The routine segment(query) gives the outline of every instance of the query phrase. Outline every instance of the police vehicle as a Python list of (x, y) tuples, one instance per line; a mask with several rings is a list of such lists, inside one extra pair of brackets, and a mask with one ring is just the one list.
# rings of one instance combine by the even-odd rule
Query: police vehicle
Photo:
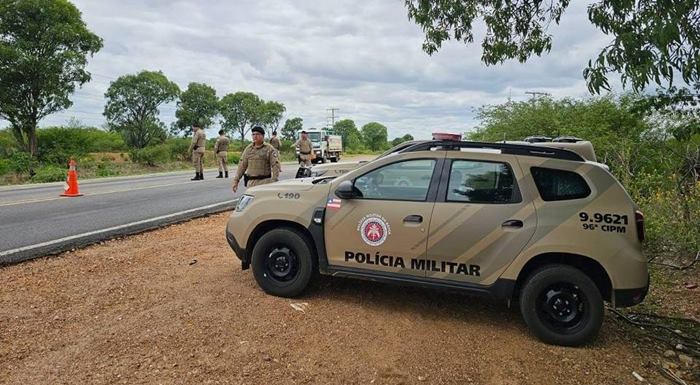
[[(322, 274), (459, 290), (517, 304), (530, 332), (546, 343), (573, 346), (587, 343), (596, 336), (603, 322), (604, 300), (616, 307), (632, 306), (643, 301), (649, 286), (647, 263), (642, 253), (644, 217), (618, 181), (600, 164), (581, 155), (573, 148), (546, 147), (538, 144), (488, 143), (437, 140), (419, 142), (333, 178), (302, 178), (251, 188), (240, 199), (226, 226), (226, 238), (245, 269), (251, 267), (255, 280), (266, 293), (284, 297), (300, 296), (317, 274)], [(558, 143), (563, 147), (578, 143)]]

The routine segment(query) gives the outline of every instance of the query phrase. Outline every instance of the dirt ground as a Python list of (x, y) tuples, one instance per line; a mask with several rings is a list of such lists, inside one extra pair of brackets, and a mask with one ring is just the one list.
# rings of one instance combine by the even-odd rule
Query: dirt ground
[(244, 271), (225, 241), (224, 228), (228, 215), (221, 214), (67, 253), (0, 269), (0, 384), (272, 384), (577, 384), (634, 384), (634, 371), (653, 384), (668, 384), (655, 367), (661, 357), (645, 352), (622, 324), (608, 316), (596, 343), (583, 348), (564, 348), (542, 344), (528, 333), (518, 313), (501, 304), (445, 292), (334, 278), (323, 279), (319, 288), (294, 301), (265, 295), (257, 286), (250, 271)]

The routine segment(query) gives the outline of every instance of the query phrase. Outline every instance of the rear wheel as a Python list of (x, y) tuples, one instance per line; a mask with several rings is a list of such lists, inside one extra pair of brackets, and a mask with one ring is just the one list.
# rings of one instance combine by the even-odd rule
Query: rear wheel
[(315, 271), (315, 255), (303, 235), (297, 231), (286, 228), (270, 230), (260, 238), (253, 249), (251, 263), (254, 277), (261, 288), (269, 294), (282, 297), (294, 297), (300, 295), (308, 285)]
[(574, 267), (563, 265), (550, 265), (535, 271), (528, 279), (521, 290), (520, 301), (520, 307), (521, 313), (529, 329), (541, 340), (547, 343), (568, 346), (576, 346), (584, 344), (592, 340), (597, 334), (602, 324), (603, 318), (603, 302), (600, 292), (592, 280), (582, 272)]

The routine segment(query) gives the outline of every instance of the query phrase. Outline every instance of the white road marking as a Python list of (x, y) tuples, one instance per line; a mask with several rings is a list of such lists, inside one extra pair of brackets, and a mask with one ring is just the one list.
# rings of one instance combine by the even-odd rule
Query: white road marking
[(227, 201), (205, 206), (178, 212), (144, 220), (133, 222), (126, 224), (89, 232), (78, 235), (71, 236), (49, 241), (0, 252), (0, 258), (6, 256), (42, 247), (49, 246), (63, 242), (112, 231), (127, 228), (131, 226), (139, 225), (157, 221), (197, 211), (215, 207), (236, 202), (234, 200)]

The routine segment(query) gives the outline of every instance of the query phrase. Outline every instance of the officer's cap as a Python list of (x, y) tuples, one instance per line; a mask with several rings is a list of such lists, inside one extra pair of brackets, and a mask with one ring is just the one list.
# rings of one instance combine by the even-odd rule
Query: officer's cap
[(251, 131), (253, 132), (257, 132), (263, 135), (264, 135), (265, 132), (263, 128), (259, 126), (254, 126)]
[(304, 130), (301, 131), (302, 134), (305, 134), (308, 133)]

